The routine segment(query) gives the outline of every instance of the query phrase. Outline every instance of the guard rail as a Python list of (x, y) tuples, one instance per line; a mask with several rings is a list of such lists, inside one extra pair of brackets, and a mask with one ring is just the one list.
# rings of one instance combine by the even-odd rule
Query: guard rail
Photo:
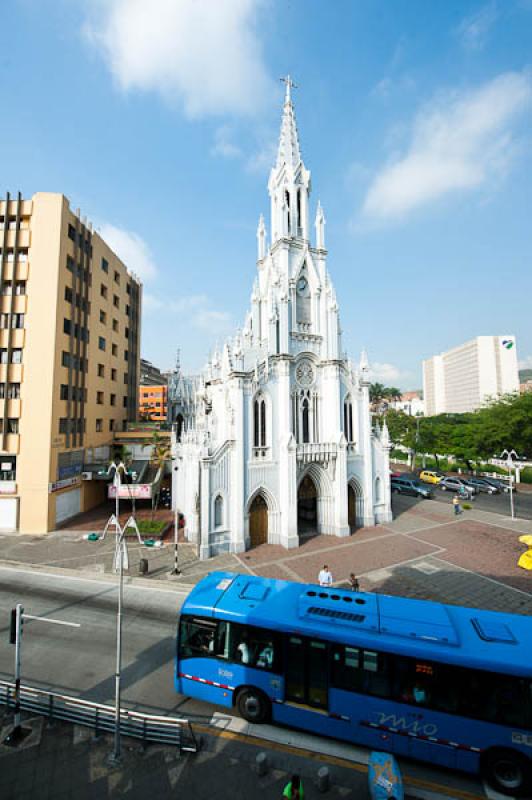
[[(115, 708), (110, 706), (91, 702), (79, 698), (47, 691), (28, 686), (20, 686), (20, 709), (45, 717), (51, 722), (55, 720), (65, 721), (95, 729), (95, 734), (115, 732)], [(180, 752), (198, 752), (198, 743), (189, 720), (185, 719), (151, 715), (121, 708), (120, 727), (121, 735), (142, 740), (143, 744), (154, 743), (177, 746)], [(6, 706), (8, 711), (15, 708), (15, 683), (0, 680), (0, 702)]]

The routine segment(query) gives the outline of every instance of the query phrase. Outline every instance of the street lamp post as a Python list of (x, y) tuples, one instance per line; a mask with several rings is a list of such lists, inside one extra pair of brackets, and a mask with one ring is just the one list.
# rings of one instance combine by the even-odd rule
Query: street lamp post
[(121, 723), (120, 716), (121, 694), (121, 669), (122, 647), (122, 621), (123, 587), (124, 555), (127, 562), (127, 548), (125, 538), (126, 528), (121, 529), (117, 522), (118, 527), (116, 548), (115, 555), (115, 570), (118, 565), (119, 577), (118, 604), (117, 613), (116, 657), (115, 680), (115, 717), (114, 750), (110, 757), (111, 763), (119, 763), (121, 758), (121, 740), (120, 733)]
[(511, 519), (515, 520), (514, 498), (513, 495), (513, 479), (512, 470), (514, 466), (514, 458), (518, 460), (518, 456), (515, 450), (505, 450), (501, 453), (501, 458), (504, 458), (506, 455), (506, 463), (508, 468), (509, 474), (509, 491), (510, 499)]
[[(173, 497), (174, 503), (174, 567), (171, 574), (177, 576), (181, 574), (179, 567), (178, 552), (178, 524), (179, 518), (177, 500), (177, 492), (175, 492), (175, 496)], [(178, 467), (174, 467), (174, 472), (177, 472)], [(174, 481), (174, 487), (176, 482)]]

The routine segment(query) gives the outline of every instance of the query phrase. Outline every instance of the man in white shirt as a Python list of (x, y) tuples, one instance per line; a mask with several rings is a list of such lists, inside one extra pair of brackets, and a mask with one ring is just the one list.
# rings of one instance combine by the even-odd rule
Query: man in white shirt
[(318, 578), (318, 582), (320, 586), (324, 587), (328, 587), (332, 585), (333, 581), (332, 575), (329, 570), (328, 565), (324, 565), (323, 569), (319, 573)]

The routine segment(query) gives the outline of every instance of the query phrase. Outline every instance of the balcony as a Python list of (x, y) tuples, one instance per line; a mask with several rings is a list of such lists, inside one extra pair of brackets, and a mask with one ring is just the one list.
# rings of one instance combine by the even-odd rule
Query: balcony
[(338, 446), (336, 443), (307, 443), (303, 444), (298, 444), (296, 450), (296, 459), (300, 464), (317, 463), (329, 463), (337, 458)]

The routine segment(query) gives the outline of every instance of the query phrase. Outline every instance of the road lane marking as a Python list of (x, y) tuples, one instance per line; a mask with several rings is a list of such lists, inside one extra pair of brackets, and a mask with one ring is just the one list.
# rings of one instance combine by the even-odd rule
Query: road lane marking
[[(21, 573), (25, 575), (39, 576), (51, 578), (58, 578), (62, 580), (68, 580), (114, 587), (118, 587), (118, 578), (111, 576), (106, 580), (102, 580), (98, 578), (92, 578), (85, 575), (65, 575), (60, 573), (46, 572), (39, 569), (24, 568), (17, 566), (12, 566), (1, 563), (0, 571), (15, 572)], [(138, 589), (150, 591), (155, 591), (172, 594), (179, 594), (188, 595), (193, 587), (188, 585), (186, 589), (178, 589), (162, 588), (156, 584), (148, 586), (125, 582), (124, 589)]]

